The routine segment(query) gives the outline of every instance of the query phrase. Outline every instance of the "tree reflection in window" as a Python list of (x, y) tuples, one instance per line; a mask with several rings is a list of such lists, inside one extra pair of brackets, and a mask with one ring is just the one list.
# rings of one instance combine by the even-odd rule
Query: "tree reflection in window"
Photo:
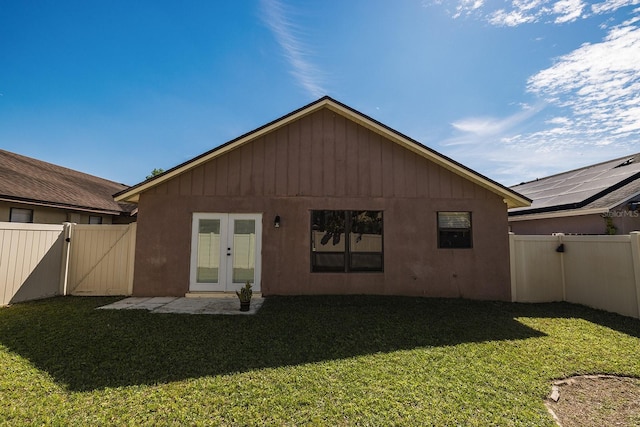
[(362, 271), (383, 271), (383, 217), (381, 211), (344, 211), (324, 210), (322, 211), (312, 211), (311, 244), (312, 271), (316, 272), (325, 271), (341, 272)]

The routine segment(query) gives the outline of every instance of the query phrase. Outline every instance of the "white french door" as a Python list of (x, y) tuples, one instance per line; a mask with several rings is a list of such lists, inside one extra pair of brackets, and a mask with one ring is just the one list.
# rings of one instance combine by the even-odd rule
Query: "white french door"
[(262, 214), (194, 213), (192, 225), (191, 263), (190, 278), (190, 291), (233, 291), (239, 289), (249, 280), (252, 284), (254, 291), (260, 291), (261, 242)]

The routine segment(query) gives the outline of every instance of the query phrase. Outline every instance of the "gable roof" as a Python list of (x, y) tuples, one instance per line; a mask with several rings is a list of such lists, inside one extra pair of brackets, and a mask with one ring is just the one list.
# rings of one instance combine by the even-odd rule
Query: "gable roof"
[(308, 115), (320, 110), (326, 108), (376, 133), (472, 182), (481, 186), (502, 197), (509, 207), (516, 207), (529, 206), (530, 200), (514, 191), (425, 146), (420, 143), (381, 123), (329, 97), (325, 96), (305, 106), (205, 153), (175, 167), (155, 177), (122, 191), (114, 196), (117, 201), (137, 202), (141, 193), (196, 167), (277, 129)]
[(604, 212), (640, 194), (640, 153), (639, 153), (584, 167), (511, 187), (513, 189), (534, 200), (529, 208), (516, 208), (509, 211), (510, 216), (548, 213), (551, 217), (553, 212), (565, 212), (581, 210), (585, 213), (593, 213)]
[(112, 195), (129, 187), (108, 180), (0, 149), (0, 200), (81, 211), (115, 215), (132, 211), (135, 206), (115, 202)]

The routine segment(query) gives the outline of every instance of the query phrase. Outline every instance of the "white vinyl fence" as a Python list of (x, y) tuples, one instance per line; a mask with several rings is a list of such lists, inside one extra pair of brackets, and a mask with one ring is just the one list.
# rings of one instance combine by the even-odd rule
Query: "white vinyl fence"
[(132, 291), (134, 263), (136, 223), (125, 225), (75, 225), (71, 227), (71, 242), (69, 250), (68, 275), (65, 291), (63, 286), (63, 293), (75, 295), (130, 295)]
[(563, 301), (580, 304), (633, 317), (640, 317), (640, 232), (633, 232), (629, 235), (612, 236), (528, 235), (510, 235), (510, 249), (512, 300), (519, 302), (540, 302)]
[(80, 225), (68, 223), (61, 225), (0, 223), (0, 305), (59, 295), (130, 295), (132, 291), (136, 224), (122, 225)]
[(61, 278), (61, 269), (64, 244), (64, 225), (0, 223), (0, 306), (15, 302), (48, 297), (59, 294)]
[[(132, 295), (136, 225), (79, 225), (75, 224), (53, 225), (0, 223), (0, 305), (59, 295)], [(539, 302), (568, 301), (634, 317), (640, 317), (640, 232), (634, 232), (629, 235), (615, 236), (581, 236), (509, 235), (512, 299), (516, 302)]]

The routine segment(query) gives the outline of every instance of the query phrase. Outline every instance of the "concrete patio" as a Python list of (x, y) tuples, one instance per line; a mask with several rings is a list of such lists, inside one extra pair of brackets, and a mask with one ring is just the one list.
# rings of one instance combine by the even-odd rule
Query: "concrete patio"
[(105, 306), (100, 307), (97, 309), (132, 310), (147, 310), (153, 313), (201, 314), (228, 315), (251, 315), (256, 313), (262, 305), (265, 299), (260, 296), (254, 296), (251, 301), (250, 310), (245, 312), (239, 310), (240, 304), (238, 298), (234, 295), (221, 295), (223, 296), (201, 298), (185, 297), (130, 297)]

